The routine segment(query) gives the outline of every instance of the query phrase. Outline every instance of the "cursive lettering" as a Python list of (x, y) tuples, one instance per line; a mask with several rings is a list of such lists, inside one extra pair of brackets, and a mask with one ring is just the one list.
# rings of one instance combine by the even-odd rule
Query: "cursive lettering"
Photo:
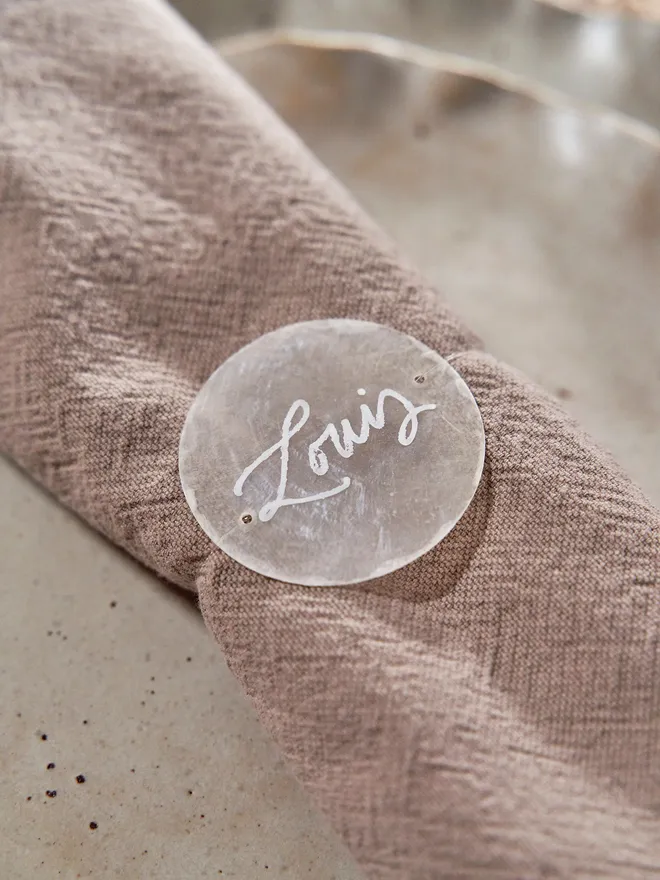
[[(308, 446), (308, 463), (313, 473), (320, 476), (325, 475), (329, 469), (328, 457), (322, 447), (329, 440), (339, 455), (347, 459), (353, 455), (355, 446), (367, 443), (372, 428), (379, 430), (385, 426), (385, 402), (389, 398), (399, 402), (407, 412), (399, 428), (397, 439), (400, 445), (407, 446), (414, 442), (418, 429), (418, 413), (436, 409), (436, 404), (415, 405), (402, 395), (391, 389), (384, 389), (379, 393), (375, 415), (367, 404), (360, 405), (361, 421), (360, 430), (356, 433), (347, 417), (340, 421), (341, 434), (333, 423), (329, 423), (317, 439)], [(310, 416), (310, 406), (304, 399), (298, 399), (291, 404), (282, 424), (280, 439), (255, 459), (242, 473), (234, 486), (234, 495), (241, 497), (246, 481), (255, 470), (275, 453), (280, 452), (280, 480), (275, 498), (263, 504), (258, 515), (262, 522), (270, 521), (280, 507), (297, 505), (317, 501), (334, 496), (348, 489), (351, 484), (351, 477), (345, 477), (338, 486), (326, 491), (297, 498), (286, 497), (290, 441), (306, 424)], [(358, 389), (358, 394), (365, 395), (364, 389)]]
[(354, 454), (354, 444), (365, 444), (369, 438), (371, 427), (381, 430), (385, 424), (384, 404), (388, 397), (399, 401), (407, 411), (398, 433), (398, 442), (403, 446), (409, 446), (415, 438), (418, 428), (418, 413), (436, 408), (435, 403), (415, 406), (405, 397), (392, 389), (384, 389), (379, 394), (375, 416), (367, 404), (361, 404), (360, 409), (362, 419), (359, 433), (355, 433), (348, 419), (341, 419), (342, 436), (340, 440), (339, 432), (333, 423), (329, 423), (316, 441), (309, 445), (308, 453), (310, 467), (315, 474), (320, 475), (327, 473), (329, 466), (327, 456), (320, 448), (329, 439), (339, 455), (348, 459)]

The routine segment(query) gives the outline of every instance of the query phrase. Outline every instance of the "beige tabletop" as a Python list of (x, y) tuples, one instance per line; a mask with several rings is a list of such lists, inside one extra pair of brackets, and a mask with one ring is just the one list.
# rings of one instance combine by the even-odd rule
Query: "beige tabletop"
[(5, 880), (112, 877), (193, 880), (200, 878), (312, 878), (322, 880), (358, 878), (358, 872), (282, 763), (206, 631), (193, 600), (172, 591), (94, 533), (10, 465), (0, 459), (0, 646), (0, 703), (3, 712), (0, 727), (0, 876)]
[(646, 17), (650, 19), (660, 19), (660, 0), (545, 0), (574, 11), (585, 12), (627, 13)]

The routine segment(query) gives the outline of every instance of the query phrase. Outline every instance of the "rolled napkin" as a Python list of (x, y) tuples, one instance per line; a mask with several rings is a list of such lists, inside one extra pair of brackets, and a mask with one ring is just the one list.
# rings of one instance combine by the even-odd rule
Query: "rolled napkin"
[[(204, 617), (267, 728), (371, 878), (648, 878), (660, 866), (660, 514), (549, 396), (482, 351), (477, 340), (285, 126), (168, 7), (155, 0), (8, 0), (0, 11), (0, 448), (89, 523), (171, 582), (198, 592)], [(187, 507), (177, 476), (178, 441), (187, 410), (208, 374), (243, 345), (287, 323), (329, 317), (361, 318), (409, 333), (454, 362), (479, 403), (486, 431), (486, 468), (475, 501), (449, 537), (416, 562), (382, 579), (351, 587), (309, 588), (271, 581), (236, 564), (206, 538)]]

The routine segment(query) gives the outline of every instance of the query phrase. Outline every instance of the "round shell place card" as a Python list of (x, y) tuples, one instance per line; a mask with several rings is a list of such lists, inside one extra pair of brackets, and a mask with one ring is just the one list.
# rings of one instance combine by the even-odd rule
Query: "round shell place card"
[(179, 457), (181, 483), (190, 508), (203, 530), (223, 551), (243, 565), (272, 579), (310, 586), (347, 585), (386, 575), (425, 554), (447, 535), (470, 505), (482, 474), (485, 448), (484, 428), (477, 405), (466, 383), (448, 362), (417, 340), (385, 326), (356, 320), (332, 319), (289, 325), (261, 337), (234, 354), (211, 375), (192, 404), (181, 435)]

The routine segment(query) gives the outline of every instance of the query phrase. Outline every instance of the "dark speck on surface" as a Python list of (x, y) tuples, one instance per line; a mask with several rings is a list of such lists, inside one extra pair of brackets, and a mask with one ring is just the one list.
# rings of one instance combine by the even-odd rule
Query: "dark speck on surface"
[(116, 600), (112, 600), (110, 603), (110, 607), (113, 608), (117, 606), (117, 602)]
[(193, 657), (188, 656), (187, 658), (186, 656), (186, 660), (187, 662), (191, 662), (192, 658)]
[(86, 777), (82, 774), (78, 774), (76, 777), (76, 782), (80, 784), (85, 783), (86, 779)]
[(89, 720), (85, 719), (82, 721), (83, 725), (87, 725)]
[(48, 738), (47, 734), (41, 734), (41, 739), (42, 741), (46, 741)]
[(48, 630), (50, 631), (47, 631), (47, 636), (51, 636), (53, 635), (53, 631), (52, 630)]
[(45, 794), (46, 794), (47, 797), (52, 798), (56, 797), (58, 791), (54, 790), (46, 790)]
[(98, 826), (97, 822), (93, 821), (89, 823), (89, 826), (91, 830), (95, 830), (99, 827)]
[(50, 770), (55, 769), (55, 763), (51, 762), (47, 764), (47, 769)]
[(29, 801), (33, 800), (32, 799), (32, 796), (27, 796), (26, 800)]
[(188, 795), (192, 795), (193, 793), (193, 791), (192, 790), (188, 790)]
[(129, 772), (135, 773), (135, 768), (131, 768), (131, 771)]
[(200, 818), (203, 818), (201, 819), (205, 818), (205, 814), (200, 814)]
[(417, 122), (414, 127), (413, 132), (415, 137), (421, 139), (428, 137), (431, 131), (430, 127), (427, 123), (423, 122)]
[(155, 676), (151, 676), (150, 679), (152, 682), (155, 681)]

